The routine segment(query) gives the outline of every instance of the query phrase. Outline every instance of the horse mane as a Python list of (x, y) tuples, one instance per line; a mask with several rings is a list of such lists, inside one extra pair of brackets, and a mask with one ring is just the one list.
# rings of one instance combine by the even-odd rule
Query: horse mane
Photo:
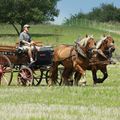
[[(82, 39), (79, 39), (74, 43), (78, 44), (84, 47), (85, 48), (89, 39), (94, 37), (92, 36), (86, 36), (86, 37)], [(76, 47), (77, 51), (79, 54), (80, 55), (85, 58), (87, 58), (87, 56), (84, 52), (79, 46), (78, 48), (78, 45)]]
[(102, 37), (101, 40), (98, 41), (96, 45), (96, 49), (100, 48), (100, 47), (105, 39), (108, 37), (106, 36), (107, 37)]
[(88, 36), (82, 39), (79, 39), (79, 42), (77, 39), (77, 41), (81, 46), (86, 47), (87, 43), (90, 38), (93, 38), (93, 36)]

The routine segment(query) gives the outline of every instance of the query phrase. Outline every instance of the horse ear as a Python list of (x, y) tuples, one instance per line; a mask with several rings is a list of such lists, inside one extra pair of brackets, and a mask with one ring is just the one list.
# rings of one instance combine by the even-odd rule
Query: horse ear
[(86, 39), (88, 37), (87, 33), (86, 35)]

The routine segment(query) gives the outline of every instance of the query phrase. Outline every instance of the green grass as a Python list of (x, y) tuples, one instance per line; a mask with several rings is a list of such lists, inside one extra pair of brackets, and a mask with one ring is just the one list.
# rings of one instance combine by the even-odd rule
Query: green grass
[(91, 86), (83, 87), (63, 87), (65, 86), (59, 87), (46, 87), (48, 86), (41, 87), (43, 86), (35, 87), (18, 87), (14, 86), (6, 87), (1, 87), (0, 90), (0, 116), (4, 119), (8, 119), (6, 118), (13, 119), (21, 120), (26, 119), (31, 119), (36, 120), (34, 119), (48, 120), (48, 119), (52, 120), (57, 119), (55, 120), (60, 120), (71, 119), (69, 120), (76, 119), (74, 120), (81, 119), (86, 120), (86, 119), (90, 120), (94, 119), (101, 120), (101, 116), (103, 120), (119, 120), (120, 114), (119, 115), (120, 105), (120, 87), (110, 86), (112, 87), (105, 86), (101, 84), (101, 85), (95, 87)]
[(67, 119), (71, 120), (73, 119), (78, 120), (78, 119), (82, 120), (86, 120), (86, 119), (90, 120), (94, 119), (101, 120), (119, 120), (120, 115), (119, 110), (120, 112), (120, 88), (119, 83), (120, 85), (119, 74), (119, 70), (120, 64), (115, 64), (117, 65), (109, 65), (108, 68), (108, 72), (109, 76), (107, 80), (103, 83), (101, 84), (97, 84), (94, 88), (93, 86), (91, 72), (89, 71), (88, 70), (86, 75), (87, 81), (87, 85), (86, 87), (82, 87), (80, 86), (76, 87), (58, 86), (48, 87), (44, 81), (43, 82), (41, 86), (35, 87), (34, 86), (28, 87), (17, 86), (15, 83), (16, 83), (16, 79), (13, 80), (11, 86), (0, 86), (0, 115), (2, 119), (6, 119), (9, 118), (9, 120), (39, 120), (37, 119), (44, 120), (63, 120)]
[[(90, 71), (87, 71), (86, 75), (87, 81), (87, 86), (85, 87), (77, 86), (79, 87), (73, 87), (58, 86), (48, 87), (43, 79), (43, 84), (37, 87), (31, 86), (33, 87), (27, 87), (17, 86), (16, 73), (14, 73), (14, 78), (12, 82), (11, 86), (0, 86), (0, 119), (3, 120), (74, 120), (102, 120), (119, 120), (120, 116), (120, 77), (119, 79), (120, 73), (120, 64), (119, 62), (115, 65), (108, 65), (108, 71), (109, 77), (101, 84), (97, 84), (94, 88), (93, 85), (92, 76)], [(87, 26), (83, 27), (77, 26), (64, 26), (42, 25), (31, 25), (30, 33), (32, 34), (32, 38), (37, 41), (41, 41), (47, 45), (56, 45), (64, 43), (73, 44), (78, 37), (78, 36), (83, 37), (87, 34), (93, 34), (96, 40), (100, 39), (100, 35), (101, 37), (103, 33), (110, 34), (102, 30), (98, 30), (97, 28), (87, 28)], [(1, 24), (2, 29), (0, 29), (0, 44), (14, 45), (18, 38), (18, 37), (12, 26), (8, 25)], [(119, 56), (120, 43), (119, 40), (119, 35), (114, 33), (110, 33), (115, 40), (115, 44), (118, 46), (115, 52), (115, 55)], [(100, 76), (102, 75), (98, 73)]]

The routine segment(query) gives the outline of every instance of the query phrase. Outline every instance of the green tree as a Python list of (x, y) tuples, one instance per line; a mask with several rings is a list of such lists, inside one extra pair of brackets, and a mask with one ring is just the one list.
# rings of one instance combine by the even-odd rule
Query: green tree
[(86, 18), (90, 20), (94, 20), (102, 22), (108, 22), (113, 21), (120, 22), (120, 9), (116, 7), (112, 4), (101, 4), (101, 6), (97, 8), (93, 8), (92, 11), (87, 14), (86, 13)]
[[(59, 13), (59, 10), (57, 8), (57, 2), (61, 0), (0, 0), (0, 22), (7, 23), (9, 23), (13, 25), (13, 26), (16, 30), (18, 34), (19, 34), (22, 29), (24, 24), (32, 22), (33, 23), (45, 23), (49, 21), (54, 21), (54, 17), (57, 17)], [(16, 23), (20, 25), (21, 26), (21, 30), (19, 31), (17, 27), (15, 25)]]
[(93, 19), (98, 21), (105, 22), (114, 21), (118, 21), (116, 17), (118, 16), (118, 11), (117, 13), (118, 9), (119, 8), (117, 8), (112, 4), (101, 4), (101, 7), (99, 8), (93, 9), (93, 11), (91, 12), (94, 16)]
[(66, 19), (65, 24), (69, 22), (70, 24), (70, 22), (75, 20), (76, 18), (77, 20), (80, 19), (78, 20), (83, 19), (93, 20), (101, 22), (112, 22), (110, 21), (116, 22), (120, 22), (120, 8), (115, 7), (113, 4), (101, 4), (101, 5), (100, 7), (96, 7), (92, 9), (92, 11), (86, 14), (79, 12), (81, 13), (76, 14), (71, 16), (70, 18)]
[(102, 13), (101, 14), (101, 9), (97, 8), (93, 8), (92, 12), (89, 12), (86, 16), (87, 19), (91, 20), (95, 20), (100, 21)]

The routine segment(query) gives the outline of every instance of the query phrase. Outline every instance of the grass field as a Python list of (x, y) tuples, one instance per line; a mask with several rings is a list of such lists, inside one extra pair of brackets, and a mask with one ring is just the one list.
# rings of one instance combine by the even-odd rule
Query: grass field
[[(94, 120), (120, 120), (120, 77), (119, 79), (120, 73), (120, 64), (118, 61), (117, 64), (108, 66), (108, 72), (109, 76), (105, 82), (94, 87), (93, 88), (91, 72), (88, 70), (86, 75), (87, 81), (87, 86), (85, 87), (77, 86), (79, 87), (74, 87), (58, 86), (48, 87), (43, 79), (43, 84), (35, 88), (34, 86), (28, 87), (17, 86), (16, 81), (16, 75), (14, 72), (14, 78), (12, 82), (11, 86), (0, 86), (0, 119), (3, 120)], [(96, 40), (100, 39), (100, 36), (105, 33), (106, 34), (111, 34), (115, 40), (115, 44), (118, 45), (114, 55), (115, 56), (119, 57), (120, 42), (119, 41), (119, 34), (111, 33), (100, 30), (85, 27), (75, 26), (61, 26), (39, 25), (31, 25), (30, 34), (31, 32), (33, 40), (41, 41), (47, 45), (51, 45), (55, 46), (62, 43), (73, 44), (76, 39), (80, 36), (83, 37), (87, 34), (93, 34)], [(8, 25), (1, 24), (0, 35), (0, 44), (7, 44), (14, 45), (17, 40), (18, 42), (18, 37), (16, 33), (12, 27)]]

